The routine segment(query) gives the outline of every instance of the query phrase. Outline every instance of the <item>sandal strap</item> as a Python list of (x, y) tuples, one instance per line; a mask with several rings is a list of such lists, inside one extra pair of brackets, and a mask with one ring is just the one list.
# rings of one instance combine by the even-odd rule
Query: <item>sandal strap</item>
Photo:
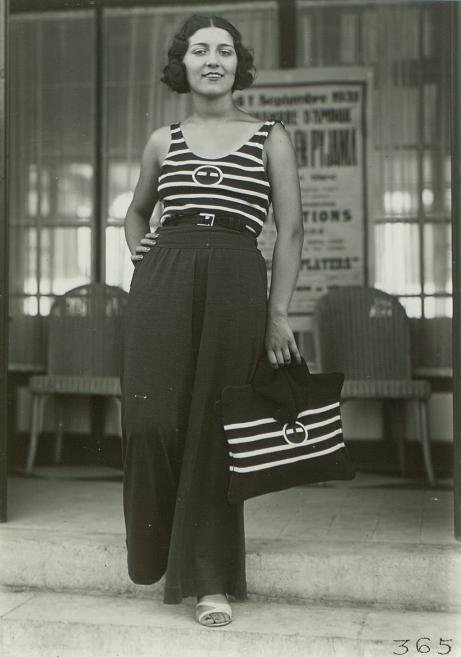
[[(228, 615), (231, 620), (232, 618), (232, 611), (230, 605), (227, 603), (214, 603), (202, 601), (197, 603), (196, 602), (196, 606), (197, 620), (200, 622), (206, 616), (210, 614), (217, 613), (224, 613)], [(200, 612), (199, 607), (207, 607)]]

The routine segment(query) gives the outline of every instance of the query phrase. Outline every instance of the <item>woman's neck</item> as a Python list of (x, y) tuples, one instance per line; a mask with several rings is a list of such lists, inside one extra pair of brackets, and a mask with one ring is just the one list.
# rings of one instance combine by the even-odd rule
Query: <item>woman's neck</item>
[(229, 95), (214, 98), (210, 98), (194, 94), (192, 95), (193, 113), (193, 117), (198, 121), (209, 122), (235, 118), (239, 113), (239, 111), (234, 104), (231, 96)]

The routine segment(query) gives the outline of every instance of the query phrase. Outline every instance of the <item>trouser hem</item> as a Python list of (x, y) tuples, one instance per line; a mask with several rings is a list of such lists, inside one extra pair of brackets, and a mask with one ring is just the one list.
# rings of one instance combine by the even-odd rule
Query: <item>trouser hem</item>
[(229, 584), (223, 584), (212, 581), (203, 580), (185, 587), (181, 590), (177, 588), (166, 588), (165, 586), (163, 601), (166, 604), (178, 604), (182, 602), (183, 598), (192, 597), (199, 597), (205, 595), (210, 595), (218, 593), (225, 593), (231, 596), (237, 600), (247, 600), (248, 597), (246, 585), (241, 585), (237, 586)]
[(143, 572), (136, 572), (128, 571), (129, 579), (134, 583), (138, 585), (150, 585), (155, 584), (159, 582), (163, 576), (165, 571), (163, 571), (159, 574), (155, 574)]

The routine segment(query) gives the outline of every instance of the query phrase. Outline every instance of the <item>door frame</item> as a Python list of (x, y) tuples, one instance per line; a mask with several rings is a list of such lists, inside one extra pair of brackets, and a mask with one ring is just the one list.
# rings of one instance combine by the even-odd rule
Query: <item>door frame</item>
[(8, 331), (9, 265), (8, 250), (9, 240), (7, 202), (7, 122), (6, 110), (7, 30), (8, 0), (0, 0), (0, 522), (5, 522), (7, 518), (7, 425), (8, 407), (7, 400), (8, 396), (7, 383), (8, 361)]
[(451, 1), (451, 24), (450, 47), (451, 69), (451, 114), (450, 118), (451, 130), (451, 180), (452, 202), (453, 300), (453, 345), (453, 433), (454, 441), (453, 469), (454, 491), (454, 532), (456, 540), (461, 541), (461, 408), (457, 401), (461, 399), (461, 344), (458, 338), (461, 333), (461, 191), (461, 130), (460, 126), (461, 116), (461, 67), (459, 60), (461, 53), (461, 13), (458, 1)]

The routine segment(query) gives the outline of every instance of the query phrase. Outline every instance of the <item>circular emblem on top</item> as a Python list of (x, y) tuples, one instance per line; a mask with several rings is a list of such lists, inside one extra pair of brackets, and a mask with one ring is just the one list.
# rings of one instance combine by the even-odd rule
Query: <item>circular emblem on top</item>
[(223, 174), (221, 170), (216, 166), (212, 165), (202, 165), (194, 170), (192, 174), (193, 179), (196, 184), (209, 186), (219, 184), (223, 178)]
[(295, 445), (300, 445), (306, 443), (308, 439), (308, 432), (306, 427), (300, 422), (296, 421), (294, 425), (289, 426), (287, 422), (283, 427), (283, 435), (285, 440), (288, 444)]

